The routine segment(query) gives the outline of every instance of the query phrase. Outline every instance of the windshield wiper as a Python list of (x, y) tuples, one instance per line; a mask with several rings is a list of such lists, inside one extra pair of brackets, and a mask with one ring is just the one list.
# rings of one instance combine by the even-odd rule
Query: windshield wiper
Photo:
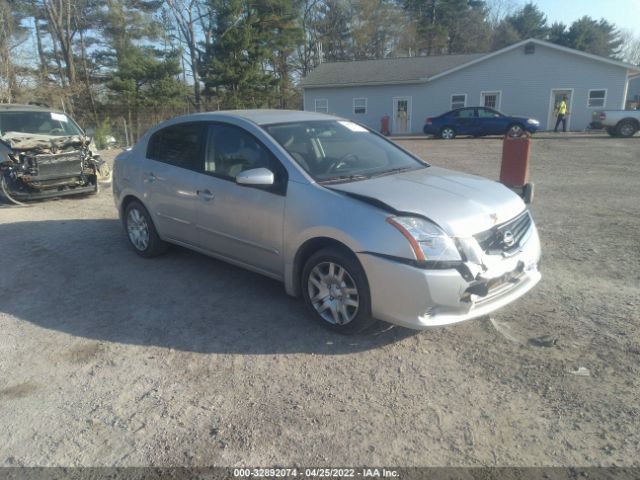
[(364, 180), (372, 177), (368, 175), (355, 174), (351, 175), (343, 175), (324, 180), (318, 180), (318, 183), (323, 184), (337, 183), (344, 182), (360, 180)]
[(413, 166), (409, 167), (399, 167), (388, 170), (387, 170), (370, 175), (370, 177), (375, 177), (393, 174), (396, 173), (404, 172), (405, 171), (416, 170), (417, 168)]

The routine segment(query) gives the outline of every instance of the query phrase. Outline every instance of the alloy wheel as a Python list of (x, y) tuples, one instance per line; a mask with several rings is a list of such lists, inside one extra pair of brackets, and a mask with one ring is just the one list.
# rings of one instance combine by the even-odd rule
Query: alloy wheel
[(127, 228), (128, 236), (131, 242), (137, 250), (142, 251), (146, 250), (148, 248), (150, 240), (149, 226), (145, 217), (136, 207), (129, 210), (127, 218)]
[(622, 136), (628, 137), (632, 136), (635, 131), (635, 130), (632, 124), (627, 122), (627, 123), (622, 124), (620, 127), (620, 132)]
[(334, 325), (345, 325), (351, 322), (357, 315), (359, 306), (359, 296), (357, 287), (353, 279), (344, 267), (334, 262), (323, 262), (316, 265), (309, 274), (307, 287), (310, 301), (316, 312), (327, 322)]
[(452, 128), (447, 127), (443, 129), (441, 133), (442, 138), (445, 139), (450, 140), (448, 139), (453, 139), (455, 135), (455, 133)]
[(519, 137), (523, 135), (524, 131), (521, 125), (513, 125), (509, 130), (509, 135), (513, 137)]

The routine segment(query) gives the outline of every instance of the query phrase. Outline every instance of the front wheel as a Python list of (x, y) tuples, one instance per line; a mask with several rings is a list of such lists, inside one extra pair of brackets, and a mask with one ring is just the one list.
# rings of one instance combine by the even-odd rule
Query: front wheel
[(165, 252), (168, 246), (165, 242), (161, 240), (157, 232), (150, 216), (145, 207), (139, 202), (134, 200), (127, 205), (124, 215), (124, 223), (128, 239), (137, 254), (147, 258), (157, 256)]
[(450, 140), (455, 138), (456, 134), (455, 130), (451, 127), (443, 127), (440, 133), (440, 138), (447, 140)]
[(627, 120), (619, 122), (616, 128), (616, 132), (617, 136), (625, 138), (631, 137), (636, 133), (637, 129), (636, 125), (632, 121)]
[(343, 334), (355, 334), (361, 332), (377, 322), (372, 318), (370, 293), (365, 273), (359, 262), (351, 253), (335, 248), (325, 248), (312, 255), (305, 264), (302, 277), (302, 291), (305, 302), (316, 319), (324, 326), (336, 332)]
[(523, 126), (519, 124), (512, 124), (507, 130), (507, 135), (511, 137), (519, 137), (523, 135), (524, 135), (525, 130)]

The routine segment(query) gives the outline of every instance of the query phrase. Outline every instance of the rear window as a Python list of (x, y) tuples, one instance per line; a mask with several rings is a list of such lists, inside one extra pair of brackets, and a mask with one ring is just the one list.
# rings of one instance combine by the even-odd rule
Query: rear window
[(202, 141), (204, 129), (204, 124), (201, 122), (183, 123), (163, 128), (152, 135), (148, 143), (147, 150), (147, 158), (183, 168), (194, 170), (198, 170), (202, 165), (203, 154)]

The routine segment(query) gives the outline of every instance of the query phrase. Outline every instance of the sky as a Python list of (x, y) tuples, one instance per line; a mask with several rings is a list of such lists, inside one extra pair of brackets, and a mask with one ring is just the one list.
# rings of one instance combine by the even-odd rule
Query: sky
[(640, 0), (534, 0), (534, 2), (547, 16), (549, 24), (559, 21), (569, 25), (575, 20), (585, 15), (587, 15), (596, 19), (605, 18), (608, 22), (616, 24), (617, 28), (633, 31), (634, 34), (640, 36)]

